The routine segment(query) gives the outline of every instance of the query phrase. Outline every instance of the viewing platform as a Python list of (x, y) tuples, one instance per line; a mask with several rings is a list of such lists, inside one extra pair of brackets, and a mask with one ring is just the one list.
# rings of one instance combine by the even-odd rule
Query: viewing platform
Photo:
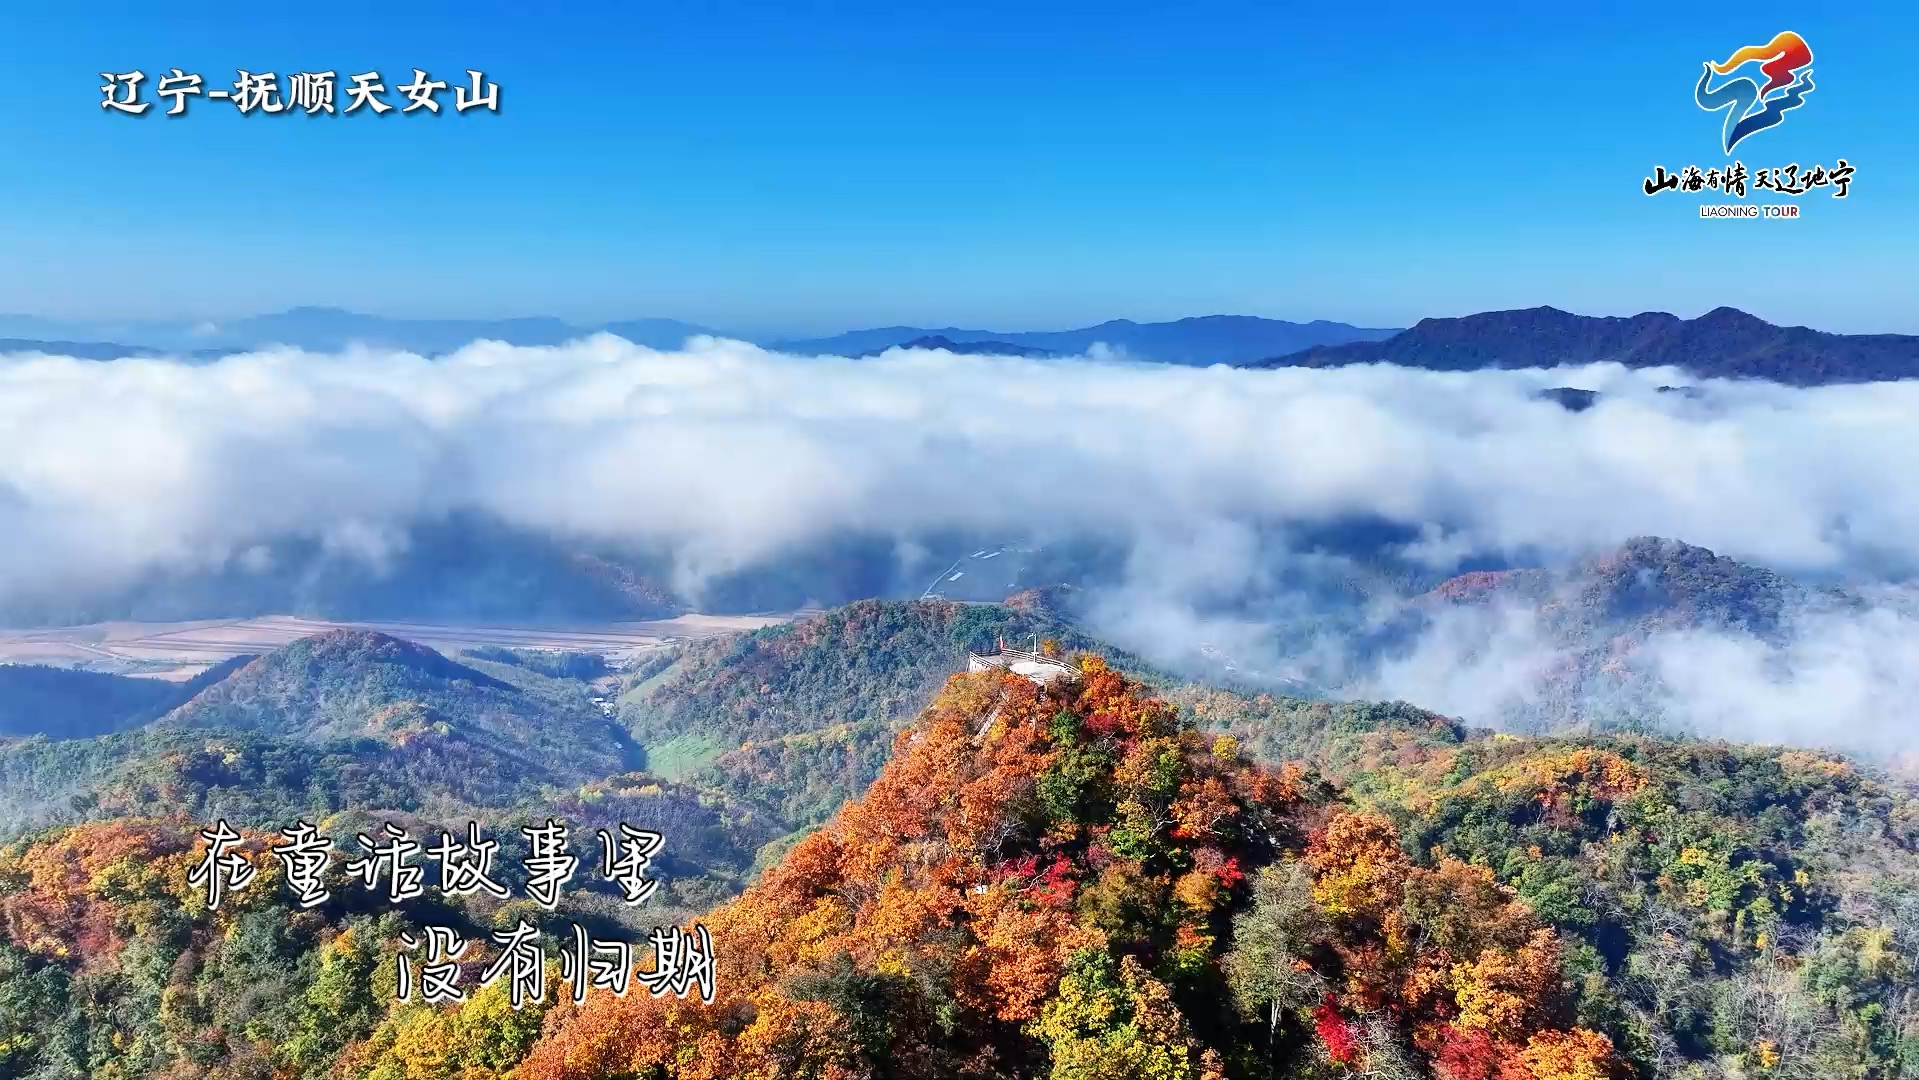
[(1034, 652), (1002, 648), (998, 654), (984, 655), (968, 652), (968, 670), (974, 672), (993, 670), (1003, 670), (1022, 676), (1044, 687), (1060, 679), (1078, 679), (1079, 671), (1063, 660)]

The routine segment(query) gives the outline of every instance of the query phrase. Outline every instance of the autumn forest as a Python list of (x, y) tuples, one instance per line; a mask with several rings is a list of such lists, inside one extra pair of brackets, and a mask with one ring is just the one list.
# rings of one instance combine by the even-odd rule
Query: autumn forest
[[(0, 749), (9, 786), (41, 797), (11, 800), (15, 839), (0, 849), (0, 1076), (569, 1080), (726, 1077), (1395, 1078), (1574, 1080), (1637, 1077), (1919, 1076), (1919, 803), (1896, 778), (1834, 755), (1610, 731), (1518, 737), (1473, 728), (1411, 706), (1288, 699), (1130, 672), (1033, 608), (867, 603), (729, 643), (686, 647), (671, 664), (625, 674), (621, 705), (642, 744), (608, 759), (593, 738), (562, 739), (563, 723), (598, 723), (570, 697), (601, 670), (534, 672), (506, 654), (453, 661), (391, 639), (344, 636), (261, 658), (226, 679), (226, 690), (144, 726), (93, 740), (17, 739)], [(627, 819), (665, 834), (658, 896), (636, 910), (607, 888), (582, 887), (551, 909), (512, 894), (424, 895), (393, 905), (330, 864), (326, 902), (299, 908), (269, 847), (295, 815), (311, 817), (346, 846), (380, 819), (427, 827), (474, 819), (510, 849), (523, 828), (552, 812), (589, 829)], [(542, 996), (514, 1008), (504, 979), (479, 987), (504, 932), (524, 922), (560, 942), (573, 924), (644, 941), (651, 925), (697, 925), (712, 935), (712, 996), (571, 991), (550, 945)], [(475, 945), (460, 959), (465, 1001), (395, 1000), (407, 942), (428, 925), (454, 926)], [(1044, 684), (1007, 672), (948, 673), (954, 646), (1008, 633), (1041, 629), (1071, 676)], [(193, 875), (208, 845), (196, 832), (217, 814), (243, 824), (236, 850), (260, 880), (211, 911)], [(535, 737), (546, 741), (537, 774), (508, 764)], [(330, 730), (292, 731), (296, 716), (325, 718)]]

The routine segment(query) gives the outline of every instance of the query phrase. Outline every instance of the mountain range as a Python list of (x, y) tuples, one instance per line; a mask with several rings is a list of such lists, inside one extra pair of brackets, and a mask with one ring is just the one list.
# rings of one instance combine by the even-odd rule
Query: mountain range
[(862, 356), (922, 340), (943, 339), (958, 348), (992, 342), (1014, 347), (1012, 355), (1080, 354), (1100, 342), (1139, 360), (1187, 364), (1238, 363), (1314, 346), (1383, 337), (1395, 331), (1354, 327), (1334, 322), (1297, 323), (1246, 316), (1218, 315), (1151, 324), (1121, 319), (1074, 330), (1022, 332), (896, 327), (856, 330), (828, 338), (800, 340), (714, 328), (672, 319), (649, 318), (597, 323), (571, 323), (557, 318), (461, 319), (390, 318), (323, 307), (302, 307), (218, 323), (152, 321), (117, 323), (0, 314), (0, 353), (36, 351), (99, 359), (166, 354), (204, 360), (239, 351), (282, 344), (312, 351), (337, 351), (353, 345), (403, 350), (429, 355), (443, 354), (480, 339), (525, 346), (550, 346), (604, 332), (653, 349), (678, 349), (690, 338), (705, 335), (747, 340), (771, 349), (805, 355)]
[(1239, 364), (1262, 357), (1319, 346), (1378, 340), (1398, 332), (1391, 329), (1367, 328), (1320, 320), (1302, 323), (1234, 315), (1213, 315), (1156, 323), (1141, 323), (1121, 319), (1073, 330), (1017, 332), (948, 328), (930, 329), (900, 326), (859, 330), (824, 338), (775, 342), (772, 348), (804, 355), (863, 355), (922, 339), (937, 338), (962, 345), (993, 341), (1060, 354), (1083, 354), (1097, 344), (1108, 346), (1133, 359), (1188, 365)]
[(1254, 368), (1325, 367), (1377, 363), (1440, 371), (1529, 368), (1614, 362), (1630, 368), (1676, 367), (1702, 378), (1756, 378), (1797, 386), (1898, 380), (1919, 376), (1919, 335), (1837, 335), (1802, 327), (1779, 327), (1735, 308), (1722, 307), (1690, 320), (1658, 311), (1626, 317), (1579, 316), (1548, 306), (1425, 320), (1386, 339), (1317, 345), (1247, 365)]
[(303, 307), (216, 324), (153, 321), (112, 323), (0, 315), (0, 353), (37, 351), (92, 359), (168, 355), (200, 361), (272, 344), (332, 352), (356, 345), (442, 355), (478, 339), (545, 347), (603, 332), (655, 349), (677, 349), (693, 336), (733, 337), (792, 354), (871, 357), (897, 347), (1015, 356), (1079, 355), (1104, 345), (1126, 359), (1185, 365), (1225, 364), (1255, 368), (1324, 367), (1377, 363), (1444, 371), (1546, 367), (1612, 362), (1635, 368), (1674, 367), (1700, 378), (1757, 378), (1798, 386), (1895, 380), (1919, 375), (1919, 335), (1841, 335), (1798, 326), (1779, 326), (1726, 306), (1690, 320), (1659, 311), (1624, 317), (1583, 316), (1546, 306), (1423, 320), (1404, 331), (1323, 321), (1299, 323), (1248, 316), (1216, 315), (1153, 323), (1118, 320), (1058, 332), (888, 326), (805, 340), (739, 333), (658, 317), (581, 325), (546, 316), (490, 320), (388, 318), (323, 307)]
[(707, 327), (670, 319), (635, 319), (579, 326), (554, 317), (491, 319), (390, 318), (325, 307), (306, 306), (218, 323), (153, 320), (126, 322), (51, 319), (34, 316), (0, 315), (0, 352), (36, 350), (101, 360), (128, 355), (180, 355), (200, 359), (277, 344), (312, 351), (337, 351), (353, 345), (411, 351), (429, 355), (445, 353), (480, 339), (526, 346), (550, 346), (605, 331), (650, 348), (680, 348), (689, 337), (720, 333)]

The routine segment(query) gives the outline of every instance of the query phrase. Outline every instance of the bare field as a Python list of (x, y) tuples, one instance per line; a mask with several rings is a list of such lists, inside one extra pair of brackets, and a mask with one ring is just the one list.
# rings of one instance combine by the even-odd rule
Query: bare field
[(735, 616), (690, 613), (670, 619), (559, 627), (395, 622), (336, 622), (287, 616), (171, 623), (112, 622), (73, 627), (0, 630), (0, 663), (44, 664), (107, 670), (153, 678), (182, 681), (231, 656), (265, 652), (301, 638), (342, 628), (376, 631), (420, 643), (452, 656), (465, 648), (488, 646), (594, 652), (616, 661), (672, 643), (761, 628), (807, 616), (808, 611)]

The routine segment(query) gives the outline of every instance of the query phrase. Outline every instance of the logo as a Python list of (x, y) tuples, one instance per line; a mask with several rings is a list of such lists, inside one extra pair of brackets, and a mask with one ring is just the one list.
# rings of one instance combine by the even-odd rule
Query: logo
[[(1765, 44), (1741, 47), (1723, 62), (1707, 61), (1694, 89), (1695, 104), (1708, 112), (1725, 111), (1720, 143), (1729, 159), (1735, 146), (1754, 134), (1783, 123), (1786, 113), (1802, 106), (1813, 89), (1811, 49), (1799, 34), (1784, 30)], [(1669, 192), (1720, 194), (1742, 200), (1762, 192), (1792, 198), (1827, 187), (1834, 198), (1847, 198), (1856, 170), (1846, 158), (1840, 156), (1831, 170), (1819, 162), (1803, 169), (1799, 163), (1748, 168), (1741, 159), (1718, 165), (1687, 165), (1673, 173), (1660, 164), (1642, 182), (1641, 189), (1647, 197)], [(1700, 218), (1741, 219), (1799, 219), (1799, 206), (1777, 202), (1769, 204), (1728, 203), (1700, 205)]]
[[(1728, 156), (1739, 142), (1758, 132), (1781, 124), (1787, 111), (1803, 106), (1805, 96), (1815, 88), (1811, 78), (1812, 51), (1802, 37), (1791, 31), (1783, 31), (1763, 46), (1748, 46), (1738, 49), (1723, 63), (1706, 62), (1695, 90), (1695, 103), (1708, 112), (1727, 110), (1723, 130), (1723, 148)], [(1715, 74), (1726, 77), (1756, 62), (1757, 72), (1765, 78), (1763, 85), (1748, 75), (1725, 79), (1716, 88), (1710, 85)]]

